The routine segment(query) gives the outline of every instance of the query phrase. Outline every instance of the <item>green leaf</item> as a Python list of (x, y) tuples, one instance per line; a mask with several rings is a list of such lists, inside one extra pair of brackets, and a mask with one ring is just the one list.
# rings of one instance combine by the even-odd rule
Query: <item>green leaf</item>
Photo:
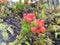
[(20, 34), (23, 35), (30, 34), (28, 33), (32, 31), (30, 31), (31, 27), (31, 24), (27, 23), (24, 19), (22, 22), (22, 28)]
[(42, 19), (46, 19), (46, 17), (44, 9), (42, 9), (41, 13), (41, 17)]
[(8, 27), (7, 29), (13, 36), (13, 29), (10, 27)]
[(26, 41), (24, 42), (28, 45), (31, 45)]
[(1, 23), (0, 24), (0, 30), (2, 31), (6, 31), (6, 25)]
[(3, 42), (1, 43), (0, 44), (1, 45), (5, 45), (7, 44)]
[(60, 18), (57, 19), (57, 24), (60, 24)]
[(3, 39), (6, 40), (8, 39), (8, 33), (6, 32), (2, 32)]
[(26, 6), (27, 5), (23, 4), (17, 2), (15, 5), (16, 7), (16, 11), (18, 11), (23, 10)]
[(0, 22), (3, 22), (3, 19), (0, 19)]
[(36, 25), (36, 20), (35, 20), (31, 23), (31, 27), (37, 26)]
[(10, 42), (9, 45), (18, 45), (19, 42), (20, 41), (16, 39), (14, 42)]
[(22, 44), (17, 44), (20, 45)]

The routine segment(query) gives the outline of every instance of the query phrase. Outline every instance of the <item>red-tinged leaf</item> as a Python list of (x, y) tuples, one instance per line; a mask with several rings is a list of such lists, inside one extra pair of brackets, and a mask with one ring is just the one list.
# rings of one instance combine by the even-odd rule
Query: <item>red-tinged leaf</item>
[(40, 20), (40, 22), (44, 24), (45, 23), (44, 20)]
[(41, 28), (42, 27), (44, 27), (44, 24), (40, 22), (38, 26)]
[(22, 17), (25, 19), (26, 19), (26, 16)]
[(36, 22), (37, 26), (41, 27), (40, 28), (44, 26), (44, 20), (41, 20), (37, 19)]
[(27, 22), (30, 23), (32, 22), (32, 19), (27, 17)]
[(31, 13), (27, 14), (27, 16), (31, 18), (35, 17), (35, 15)]
[(32, 27), (31, 30), (32, 32), (36, 32), (37, 28), (36, 27)]
[(24, 14), (24, 19), (29, 23), (30, 23), (35, 19), (35, 15), (31, 13), (27, 13), (29, 14)]
[(27, 14), (23, 14), (23, 17), (27, 16)]
[(40, 34), (40, 30), (36, 30), (36, 33), (39, 34)]
[(43, 26), (40, 30), (41, 34), (42, 33), (46, 32), (46, 30)]
[(39, 26), (40, 21), (38, 18), (36, 21), (37, 26), (38, 24)]
[(36, 27), (32, 27), (34, 28), (31, 28), (31, 31), (36, 33), (39, 34), (40, 34), (40, 30)]
[(33, 18), (32, 16), (32, 20), (36, 19), (35, 15)]

